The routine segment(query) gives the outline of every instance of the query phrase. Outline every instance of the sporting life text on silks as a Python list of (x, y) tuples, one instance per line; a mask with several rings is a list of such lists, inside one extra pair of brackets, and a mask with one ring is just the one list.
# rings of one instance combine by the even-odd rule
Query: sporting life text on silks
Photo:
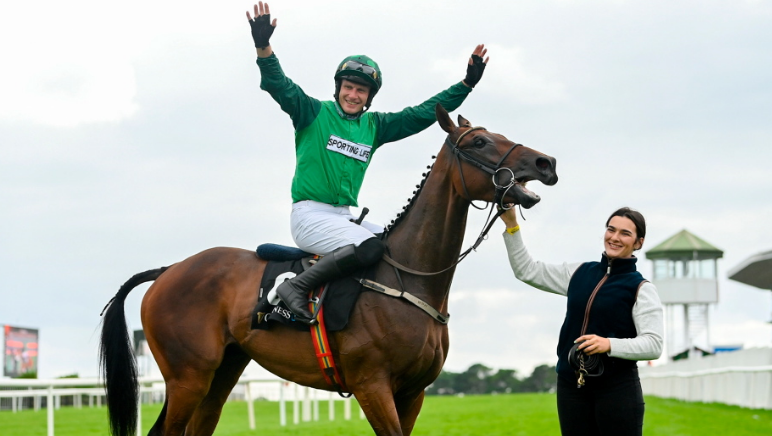
[(367, 162), (371, 152), (372, 146), (368, 145), (360, 144), (332, 135), (331, 135), (327, 144), (327, 149), (331, 151), (336, 152), (363, 162)]

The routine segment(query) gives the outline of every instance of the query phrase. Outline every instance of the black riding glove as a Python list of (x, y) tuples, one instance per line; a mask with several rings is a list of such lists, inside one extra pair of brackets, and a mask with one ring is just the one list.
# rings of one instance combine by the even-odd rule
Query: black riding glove
[(464, 81), (465, 84), (472, 88), (478, 83), (482, 76), (486, 65), (483, 61), (483, 58), (474, 54), (470, 57), (472, 58), (472, 64), (467, 66), (467, 72)]
[(269, 46), (269, 40), (275, 28), (275, 27), (271, 25), (270, 14), (265, 14), (249, 21), (252, 35), (256, 48), (263, 49)]

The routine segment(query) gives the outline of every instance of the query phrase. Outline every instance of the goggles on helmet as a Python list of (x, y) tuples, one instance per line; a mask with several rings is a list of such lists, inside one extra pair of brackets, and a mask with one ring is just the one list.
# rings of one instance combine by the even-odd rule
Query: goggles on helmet
[(345, 71), (358, 71), (363, 73), (371, 77), (377, 81), (378, 79), (378, 71), (374, 68), (366, 64), (361, 63), (354, 60), (349, 60), (343, 64), (340, 68), (339, 73)]

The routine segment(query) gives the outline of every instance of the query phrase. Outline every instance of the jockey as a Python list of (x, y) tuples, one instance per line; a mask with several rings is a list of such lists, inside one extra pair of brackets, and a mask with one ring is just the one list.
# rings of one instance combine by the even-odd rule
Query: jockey
[(278, 21), (271, 21), (268, 3), (259, 2), (254, 8), (254, 19), (247, 13), (258, 56), (257, 61), (261, 74), (261, 89), (267, 91), (292, 120), (295, 132), (296, 166), (291, 189), (292, 197), (291, 230), (294, 241), (302, 250), (324, 256), (311, 268), (279, 285), (277, 293), (299, 321), (314, 325), (313, 315), (308, 308), (308, 292), (315, 287), (378, 262), (384, 254), (384, 244), (375, 234), (383, 231), (383, 227), (367, 222), (356, 224), (349, 206), (358, 206), (357, 199), (366, 170), (374, 153), (381, 145), (408, 137), (426, 129), (435, 122), (435, 105), (440, 102), (449, 112), (457, 109), (481, 78), (488, 59), (482, 60), (487, 51), (483, 45), (477, 46), (468, 62), (466, 78), (417, 106), (409, 107), (395, 113), (367, 112), (375, 96), (382, 86), (382, 76), (378, 63), (363, 55), (349, 56), (339, 64), (334, 75), (335, 87), (334, 100), (321, 101), (309, 96), (285, 75), (268, 41)]

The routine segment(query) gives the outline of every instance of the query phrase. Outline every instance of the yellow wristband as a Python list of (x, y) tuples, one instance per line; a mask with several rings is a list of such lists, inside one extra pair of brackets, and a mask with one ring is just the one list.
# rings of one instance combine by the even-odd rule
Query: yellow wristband
[(520, 230), (520, 229), (519, 225), (516, 226), (511, 228), (507, 228), (506, 231), (510, 234), (514, 234)]

